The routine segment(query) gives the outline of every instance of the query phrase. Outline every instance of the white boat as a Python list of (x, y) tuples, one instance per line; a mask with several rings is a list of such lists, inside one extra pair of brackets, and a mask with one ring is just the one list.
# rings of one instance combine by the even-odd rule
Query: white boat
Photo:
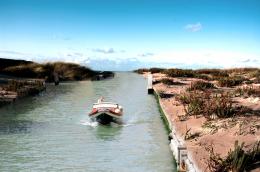
[(110, 122), (121, 123), (122, 123), (122, 120), (123, 110), (122, 106), (118, 105), (117, 103), (107, 102), (103, 102), (101, 98), (101, 102), (99, 99), (98, 103), (94, 103), (92, 109), (92, 110), (89, 114), (89, 118), (90, 116), (91, 120), (96, 121), (102, 124), (109, 124)]

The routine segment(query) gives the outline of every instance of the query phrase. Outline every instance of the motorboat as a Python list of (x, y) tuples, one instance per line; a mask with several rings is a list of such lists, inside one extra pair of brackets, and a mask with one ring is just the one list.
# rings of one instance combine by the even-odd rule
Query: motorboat
[(108, 124), (112, 122), (117, 123), (122, 123), (123, 109), (119, 104), (111, 102), (105, 102), (102, 100), (100, 100), (96, 103), (94, 103), (91, 111), (89, 114), (89, 116), (92, 121), (96, 121), (101, 124)]

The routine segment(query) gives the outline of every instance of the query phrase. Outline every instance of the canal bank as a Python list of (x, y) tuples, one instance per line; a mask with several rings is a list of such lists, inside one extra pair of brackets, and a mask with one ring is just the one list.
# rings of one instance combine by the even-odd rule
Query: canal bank
[[(260, 130), (254, 127), (257, 125), (259, 126), (259, 116), (256, 115), (257, 109), (259, 109), (259, 103), (251, 102), (249, 98), (239, 97), (235, 96), (228, 100), (233, 101), (242, 100), (237, 104), (233, 104), (232, 109), (235, 109), (237, 106), (251, 108), (244, 117), (243, 113), (234, 115), (232, 117), (220, 118), (206, 118), (204, 114), (198, 115), (190, 115), (189, 113), (193, 104), (184, 104), (180, 100), (186, 101), (187, 94), (191, 95), (189, 89), (194, 81), (199, 80), (195, 78), (174, 78), (168, 77), (161, 73), (155, 73), (153, 76), (153, 89), (158, 98), (159, 104), (171, 128), (171, 143), (170, 145), (178, 163), (179, 167), (185, 162), (188, 171), (213, 171), (220, 166), (222, 162), (226, 162), (229, 157), (238, 150), (238, 144), (246, 145), (246, 151), (260, 150), (254, 145), (259, 145), (259, 138), (257, 136)], [(252, 168), (259, 172), (259, 166), (253, 166), (254, 162), (247, 163), (247, 168)], [(206, 94), (202, 92), (196, 95), (201, 99), (201, 95)], [(216, 156), (220, 161), (218, 163), (214, 164)], [(200, 108), (204, 108), (208, 110), (204, 103)], [(233, 164), (229, 165), (227, 163), (228, 168), (232, 168)], [(147, 73), (143, 76), (147, 78)], [(216, 108), (220, 106), (210, 106)], [(220, 90), (224, 88), (216, 88)], [(209, 100), (213, 101), (216, 99), (211, 99)], [(236, 157), (232, 157), (233, 159), (237, 159)], [(190, 99), (188, 96), (188, 102)], [(242, 158), (244, 156), (238, 156)], [(182, 156), (184, 157), (182, 161)], [(253, 99), (257, 100), (258, 98)]]
[(177, 133), (173, 122), (171, 116), (167, 113), (165, 109), (167, 108), (162, 102), (160, 96), (160, 91), (155, 88), (154, 88), (152, 83), (153, 79), (152, 75), (148, 75), (147, 78), (148, 84), (147, 88), (148, 94), (154, 94), (154, 95), (156, 99), (161, 116), (169, 135), (168, 138), (170, 142), (169, 146), (176, 161), (178, 171), (196, 172), (200, 171), (196, 165), (195, 166), (194, 161), (188, 151), (184, 141)]
[(170, 143), (169, 145), (177, 164), (178, 171), (198, 172), (199, 170), (194, 163), (188, 152), (184, 142), (182, 138), (178, 136), (178, 135), (171, 120), (170, 115), (164, 110), (165, 108), (160, 99), (160, 97), (158, 92), (159, 91), (153, 88), (153, 93), (157, 101), (159, 110), (161, 114), (163, 120), (167, 130), (169, 134), (169, 139)]

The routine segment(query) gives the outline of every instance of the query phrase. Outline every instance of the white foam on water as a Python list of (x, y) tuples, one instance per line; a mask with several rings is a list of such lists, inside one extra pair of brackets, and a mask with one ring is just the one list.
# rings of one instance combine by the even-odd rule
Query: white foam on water
[(127, 127), (135, 125), (139, 123), (139, 122), (138, 118), (133, 117), (129, 119), (125, 121), (124, 120), (122, 124), (117, 124), (123, 127)]
[(86, 120), (81, 120), (80, 123), (82, 125), (94, 127), (98, 126), (98, 122), (94, 121)]
[(146, 122), (144, 121), (147, 121), (142, 118), (142, 114), (144, 114), (144, 112), (140, 111), (138, 112), (137, 112), (131, 115), (130, 119), (127, 119), (124, 123), (125, 126), (128, 126), (140, 124)]
[[(138, 112), (134, 114), (133, 114), (130, 119), (127, 119), (123, 120), (123, 122), (119, 124), (117, 123), (112, 122), (111, 121), (110, 126), (115, 127), (127, 127), (135, 125), (141, 123), (143, 123), (143, 120), (140, 120), (139, 117), (140, 111), (138, 114)], [(91, 121), (88, 117), (88, 119), (84, 119), (80, 121), (80, 124), (83, 125), (87, 126), (96, 127), (100, 124), (99, 123), (95, 121)]]
[(126, 127), (133, 126), (135, 124), (131, 123), (125, 123), (127, 124), (122, 124), (119, 126)]

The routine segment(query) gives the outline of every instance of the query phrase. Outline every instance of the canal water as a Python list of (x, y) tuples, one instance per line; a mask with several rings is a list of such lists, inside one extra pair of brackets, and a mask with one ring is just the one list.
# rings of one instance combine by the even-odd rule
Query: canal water
[[(147, 95), (146, 81), (142, 76), (132, 73), (116, 73), (115, 78), (102, 81), (88, 81), (63, 83), (56, 87), (52, 85), (48, 85), (46, 91), (37, 96), (25, 98), (11, 105), (0, 108), (0, 171), (53, 171), (120, 172), (172, 172), (177, 170), (168, 145), (167, 133), (160, 116), (155, 98), (151, 95)], [(101, 126), (94, 122), (90, 122), (87, 115), (91, 109), (92, 103), (96, 102), (100, 96), (104, 96), (107, 101), (114, 101), (120, 103), (124, 108), (124, 124), (120, 125), (114, 124), (110, 126)]]

